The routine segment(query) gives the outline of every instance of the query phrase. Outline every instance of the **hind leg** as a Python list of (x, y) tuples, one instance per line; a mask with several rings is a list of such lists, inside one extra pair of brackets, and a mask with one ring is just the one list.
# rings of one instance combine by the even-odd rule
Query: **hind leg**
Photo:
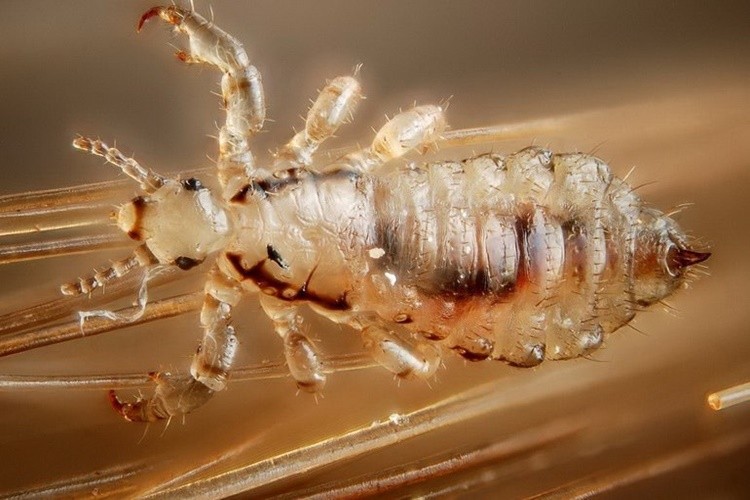
[(345, 156), (338, 161), (328, 166), (324, 171), (331, 170), (350, 169), (361, 172), (368, 172), (387, 162), (401, 157), (412, 151), (427, 148), (438, 140), (446, 125), (444, 110), (438, 105), (422, 105), (398, 114), (389, 120), (377, 133), (370, 146)]

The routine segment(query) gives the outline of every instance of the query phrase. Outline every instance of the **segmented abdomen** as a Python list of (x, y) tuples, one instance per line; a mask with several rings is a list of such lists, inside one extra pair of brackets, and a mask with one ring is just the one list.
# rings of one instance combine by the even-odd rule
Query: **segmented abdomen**
[(554, 155), (545, 149), (531, 147), (506, 157), (488, 154), (458, 162), (411, 165), (376, 180), (373, 202), (377, 216), (375, 235), (377, 256), (365, 282), (363, 300), (380, 314), (432, 339), (440, 339), (470, 359), (497, 358), (528, 367), (544, 360), (576, 357), (600, 345), (604, 336), (632, 318), (633, 244), (635, 226), (641, 203), (624, 182), (612, 176), (607, 166), (599, 159), (583, 154)]

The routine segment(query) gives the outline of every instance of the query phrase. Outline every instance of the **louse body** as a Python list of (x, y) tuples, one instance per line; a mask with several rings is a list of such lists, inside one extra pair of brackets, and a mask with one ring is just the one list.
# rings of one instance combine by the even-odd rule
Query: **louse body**
[(357, 80), (349, 76), (335, 78), (324, 88), (308, 114), (305, 127), (264, 166), (253, 158), (248, 140), (261, 129), (266, 116), (260, 75), (236, 40), (193, 12), (172, 6), (151, 8), (140, 21), (159, 17), (190, 38), (190, 52), (177, 53), (184, 62), (213, 64), (223, 71), (222, 90), (228, 118), (219, 135), (218, 177), (223, 191), (216, 195), (196, 179), (178, 180), (159, 176), (97, 140), (77, 138), (74, 146), (106, 158), (140, 183), (144, 194), (119, 209), (118, 226), (141, 244), (132, 256), (91, 277), (63, 286), (64, 294), (85, 294), (138, 266), (174, 265), (186, 270), (212, 259), (200, 321), (205, 333), (188, 376), (156, 375), (157, 391), (153, 398), (124, 403), (112, 392), (111, 403), (128, 420), (151, 421), (191, 412), (225, 387), (238, 344), (230, 313), (246, 292), (255, 292), (283, 342), (287, 364), (299, 387), (315, 393), (326, 383), (317, 351), (306, 335), (299, 309), (302, 305), (361, 332), (364, 344), (376, 360), (396, 375), (430, 377), (439, 366), (442, 352), (449, 348), (472, 360), (497, 359), (519, 366), (534, 366), (546, 359), (571, 359), (600, 347), (606, 335), (630, 321), (638, 308), (659, 301), (684, 283), (688, 267), (710, 256), (690, 249), (684, 234), (668, 216), (644, 206), (638, 196), (599, 159), (585, 154), (556, 154), (534, 146), (508, 156), (485, 154), (463, 160), (383, 167), (413, 150), (426, 149), (440, 137), (446, 123), (440, 106), (420, 106), (395, 116), (377, 133), (370, 146), (323, 166), (313, 165), (313, 152), (350, 117), (362, 95)]

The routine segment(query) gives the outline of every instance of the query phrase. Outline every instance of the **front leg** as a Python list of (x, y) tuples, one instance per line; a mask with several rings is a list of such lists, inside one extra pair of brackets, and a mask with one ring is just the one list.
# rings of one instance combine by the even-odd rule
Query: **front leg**
[(174, 376), (168, 373), (155, 373), (153, 378), (157, 384), (154, 396), (149, 399), (140, 399), (134, 402), (122, 402), (114, 391), (110, 391), (110, 401), (114, 409), (129, 421), (151, 422), (189, 413), (207, 402), (215, 392), (223, 390), (226, 386), (238, 344), (233, 328), (230, 324), (232, 307), (238, 303), (242, 293), (239, 283), (225, 276), (214, 266), (205, 287), (205, 297), (200, 317), (201, 325), (204, 330), (204, 336), (194, 356), (189, 375)]
[(261, 130), (265, 119), (266, 109), (260, 72), (251, 64), (245, 50), (240, 42), (196, 13), (175, 6), (153, 7), (143, 15), (138, 26), (139, 32), (146, 20), (157, 16), (188, 36), (190, 52), (178, 51), (177, 58), (188, 63), (207, 63), (215, 66), (224, 73), (221, 84), (226, 117), (226, 121), (219, 134), (219, 147), (218, 172), (226, 200), (230, 199), (249, 183), (255, 172), (253, 158), (249, 146), (249, 139)]

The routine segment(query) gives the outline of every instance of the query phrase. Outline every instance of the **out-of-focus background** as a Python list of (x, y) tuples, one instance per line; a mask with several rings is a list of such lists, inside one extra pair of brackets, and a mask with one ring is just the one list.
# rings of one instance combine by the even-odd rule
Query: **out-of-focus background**
[[(356, 64), (365, 63), (360, 75), (368, 98), (332, 147), (366, 141), (389, 113), (413, 104), (450, 100), (448, 119), (454, 129), (553, 118), (563, 119), (565, 126), (514, 141), (473, 146), (470, 151), (512, 151), (533, 142), (559, 150), (593, 151), (622, 176), (636, 165), (631, 181), (647, 201), (665, 210), (687, 201), (695, 204), (679, 216), (680, 223), (715, 252), (708, 262), (711, 274), (669, 301), (672, 311), (655, 308), (610, 338), (594, 360), (548, 363), (536, 370), (516, 370), (497, 363), (468, 364), (453, 358), (430, 386), (417, 381), (395, 383), (384, 370), (374, 369), (332, 375), (322, 400), (296, 394), (290, 380), (239, 382), (185, 421), (148, 429), (117, 419), (100, 391), (0, 391), (0, 494), (131, 463), (146, 463), (149, 470), (126, 480), (141, 487), (194, 467), (241, 443), (248, 447), (233, 465), (257, 461), (439, 400), (491, 380), (503, 398), (503, 388), (529, 388), (522, 402), (479, 419), (473, 419), (329, 469), (320, 470), (277, 485), (277, 492), (375, 471), (417, 458), (501, 441), (547, 422), (585, 416), (585, 429), (560, 443), (527, 451), (403, 490), (422, 495), (455, 485), (483, 495), (529, 496), (552, 491), (563, 495), (604, 489), (614, 498), (667, 492), (705, 497), (740, 497), (748, 494), (750, 404), (714, 413), (704, 403), (708, 392), (750, 380), (750, 269), (746, 251), (750, 242), (750, 6), (747, 2), (526, 2), (342, 1), (322, 2), (196, 2), (196, 8), (243, 42), (264, 78), (270, 121), (255, 150), (262, 153), (286, 140), (326, 78), (351, 72)], [(169, 44), (185, 45), (157, 21), (136, 35), (135, 23), (151, 2), (4, 2), (0, 19), (0, 195), (118, 178), (116, 170), (70, 148), (76, 134), (99, 136), (161, 172), (205, 166), (216, 153), (215, 135), (219, 121), (218, 76), (211, 68), (184, 67), (173, 58)], [(0, 374), (91, 374), (187, 368), (199, 331), (195, 314), (1, 358)], [(126, 251), (120, 251), (0, 266), (0, 313), (53, 297), (57, 286)], [(248, 300), (235, 320), (243, 342), (240, 363), (281, 358), (281, 350), (254, 300)], [(358, 350), (357, 339), (321, 320), (314, 331), (329, 352)], [(191, 283), (200, 288), (200, 272)]]

